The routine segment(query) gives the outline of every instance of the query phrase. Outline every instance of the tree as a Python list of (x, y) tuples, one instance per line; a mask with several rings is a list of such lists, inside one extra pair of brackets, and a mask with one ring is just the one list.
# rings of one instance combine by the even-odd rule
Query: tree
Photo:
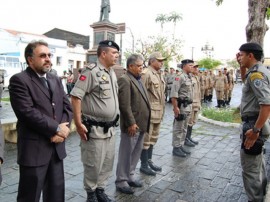
[(158, 15), (155, 20), (155, 22), (159, 22), (161, 25), (161, 30), (163, 33), (163, 26), (165, 22), (168, 22), (168, 18), (166, 14), (158, 14)]
[(198, 61), (197, 64), (198, 62), (199, 67), (203, 67), (207, 69), (213, 69), (222, 64), (220, 61), (209, 58), (205, 58), (203, 59)]
[[(140, 39), (136, 42), (136, 46), (135, 53), (141, 54), (144, 58), (145, 59), (144, 64), (146, 66), (148, 65), (148, 61), (149, 57), (150, 54), (157, 51), (162, 53), (163, 56), (167, 57), (167, 59), (164, 63), (164, 68), (169, 67), (169, 62), (172, 61), (180, 62), (181, 58), (182, 60), (182, 55), (180, 54), (182, 46), (182, 41), (179, 39), (173, 39), (172, 41), (171, 37), (161, 36), (149, 36), (146, 40)], [(132, 54), (132, 50), (127, 49), (124, 54), (126, 58), (131, 54)]]
[[(270, 9), (269, 11), (270, 4), (270, 0), (248, 0), (248, 23), (246, 27), (246, 36), (247, 42), (256, 42), (260, 44), (263, 48), (265, 34), (268, 29), (268, 27), (265, 21), (265, 20), (270, 18)], [(222, 4), (224, 0), (216, 0), (216, 5), (218, 6)]]
[(235, 60), (237, 59), (235, 59), (227, 61), (227, 66), (232, 67), (235, 69), (238, 69), (239, 67), (239, 63)]
[(168, 17), (168, 21), (172, 22), (170, 21), (172, 21), (174, 25), (173, 35), (173, 39), (175, 35), (175, 30), (177, 22), (181, 20), (182, 20), (182, 15), (175, 12), (171, 12), (169, 16)]

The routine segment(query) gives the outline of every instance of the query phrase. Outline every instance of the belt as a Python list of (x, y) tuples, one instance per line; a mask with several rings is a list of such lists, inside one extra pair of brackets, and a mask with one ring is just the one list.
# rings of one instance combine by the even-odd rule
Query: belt
[(107, 133), (109, 128), (113, 127), (118, 126), (117, 122), (118, 123), (119, 116), (118, 114), (114, 121), (108, 122), (99, 122), (89, 119), (87, 119), (88, 124), (91, 126), (96, 126), (103, 127), (104, 133)]
[(241, 119), (244, 123), (245, 122), (256, 121), (258, 117), (259, 116), (242, 116)]

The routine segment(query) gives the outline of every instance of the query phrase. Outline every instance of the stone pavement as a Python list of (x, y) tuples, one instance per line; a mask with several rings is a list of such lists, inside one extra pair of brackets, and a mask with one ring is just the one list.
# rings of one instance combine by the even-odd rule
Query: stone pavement
[[(140, 173), (138, 164), (136, 172), (138, 176), (144, 183), (144, 187), (135, 189), (134, 195), (128, 195), (122, 194), (116, 191), (114, 183), (115, 179), (115, 170), (117, 161), (119, 142), (119, 131), (117, 134), (116, 154), (114, 168), (106, 189), (109, 196), (120, 202), (132, 201), (137, 202), (151, 201), (164, 202), (178, 202), (185, 201), (190, 202), (194, 201), (207, 202), (216, 201), (220, 202), (247, 201), (247, 198), (243, 188), (239, 152), (240, 144), (239, 133), (239, 129), (232, 127), (223, 127), (214, 125), (200, 121), (194, 126), (193, 137), (199, 141), (199, 145), (194, 148), (188, 148), (192, 153), (186, 158), (181, 158), (172, 156), (172, 148), (171, 144), (172, 138), (172, 124), (173, 120), (172, 113), (172, 106), (166, 103), (166, 111), (162, 125), (158, 142), (155, 146), (153, 158), (154, 162), (161, 166), (163, 170), (154, 177), (150, 177)], [(84, 202), (86, 199), (86, 194), (83, 188), (83, 170), (80, 158), (79, 136), (74, 133), (68, 138), (66, 145), (68, 155), (64, 162), (65, 166), (66, 192), (66, 202)], [(16, 201), (17, 188), (18, 184), (18, 166), (16, 162), (16, 144), (6, 143), (5, 152), (6, 150), (5, 161), (2, 167), (3, 177), (3, 182), (0, 188), (0, 202), (11, 202)], [(270, 153), (270, 145), (267, 141), (266, 146), (266, 160), (269, 173)], [(6, 103), (0, 111), (0, 118), (3, 119), (2, 112), (11, 106)], [(237, 106), (240, 101), (235, 101), (233, 105)], [(7, 113), (9, 118), (13, 115)]]

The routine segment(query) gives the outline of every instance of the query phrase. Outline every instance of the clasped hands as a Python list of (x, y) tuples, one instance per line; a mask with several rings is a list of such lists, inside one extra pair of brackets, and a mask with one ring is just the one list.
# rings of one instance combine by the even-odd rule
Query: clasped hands
[(56, 143), (60, 143), (64, 141), (68, 136), (70, 132), (70, 130), (68, 126), (69, 124), (68, 122), (64, 122), (64, 123), (59, 124), (60, 130), (58, 131), (57, 132), (54, 136), (51, 137), (51, 142)]

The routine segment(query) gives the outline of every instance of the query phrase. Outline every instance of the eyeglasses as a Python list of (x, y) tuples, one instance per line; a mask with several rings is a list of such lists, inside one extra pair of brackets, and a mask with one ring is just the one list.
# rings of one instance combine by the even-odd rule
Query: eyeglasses
[(43, 59), (46, 59), (48, 56), (48, 58), (52, 58), (53, 56), (53, 54), (49, 53), (48, 54), (44, 53), (41, 54), (37, 56)]

